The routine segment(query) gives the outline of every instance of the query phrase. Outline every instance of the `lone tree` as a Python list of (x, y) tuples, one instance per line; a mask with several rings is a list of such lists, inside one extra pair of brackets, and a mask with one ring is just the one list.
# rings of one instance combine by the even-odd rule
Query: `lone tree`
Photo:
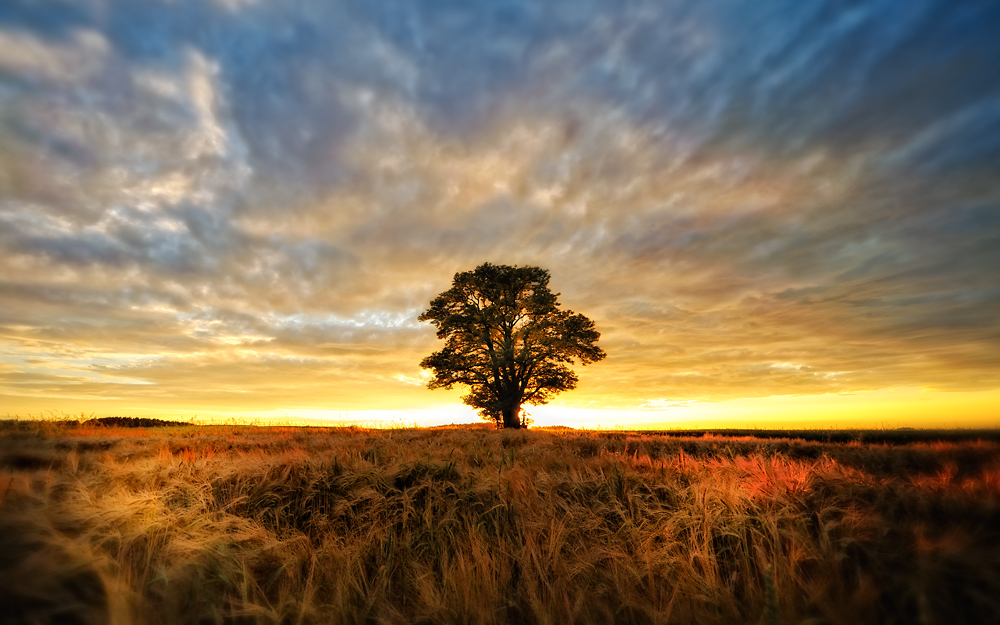
[(497, 265), (485, 263), (473, 270), (456, 274), (451, 288), (437, 296), (419, 319), (436, 325), (438, 338), (447, 341), (442, 349), (423, 359), (421, 367), (433, 370), (434, 376), (427, 387), (451, 389), (455, 383), (467, 385), (471, 390), (463, 399), (465, 403), (478, 409), (483, 418), (505, 428), (524, 427), (521, 417), (521, 404), (542, 405), (559, 392), (575, 388), (578, 378), (567, 366), (576, 358), (583, 364), (599, 361), (606, 355), (596, 344), (600, 335), (588, 317), (558, 308), (557, 296), (548, 289), (549, 271), (538, 267)]

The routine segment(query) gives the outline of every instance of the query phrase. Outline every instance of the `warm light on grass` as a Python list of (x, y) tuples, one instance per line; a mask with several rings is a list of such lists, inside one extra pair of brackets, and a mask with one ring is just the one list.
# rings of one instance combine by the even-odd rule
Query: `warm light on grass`
[(495, 432), (486, 425), (429, 430), (218, 426), (156, 429), (68, 428), (51, 423), (7, 424), (0, 434), (0, 602), (16, 622), (209, 623), (596, 623), (927, 622), (978, 623), (996, 616), (1000, 591), (1000, 543), (994, 531), (1000, 499), (1000, 446), (995, 442), (915, 443), (891, 446), (722, 437), (680, 438), (641, 433), (551, 431)]

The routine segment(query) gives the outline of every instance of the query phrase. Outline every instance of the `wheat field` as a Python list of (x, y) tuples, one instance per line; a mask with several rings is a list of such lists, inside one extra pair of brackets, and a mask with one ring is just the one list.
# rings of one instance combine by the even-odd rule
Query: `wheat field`
[(210, 624), (215, 623), (783, 623), (1000, 623), (1000, 445), (992, 440), (895, 444), (809, 442), (804, 440), (557, 430), (499, 432), (480, 427), (384, 430), (237, 426), (136, 428), (8, 422), (0, 428), (0, 611), (10, 623)]

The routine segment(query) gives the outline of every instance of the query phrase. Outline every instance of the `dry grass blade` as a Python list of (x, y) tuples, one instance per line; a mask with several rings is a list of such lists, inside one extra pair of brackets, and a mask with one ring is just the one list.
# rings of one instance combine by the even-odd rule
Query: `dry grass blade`
[(1000, 456), (996, 442), (893, 445), (714, 437), (680, 438), (622, 433), (535, 432), (510, 434), (468, 429), (374, 431), (190, 427), (132, 431), (111, 426), (33, 429), (20, 425), (0, 432), (0, 599), (9, 622), (20, 623), (442, 623), (767, 623), (998, 622), (1000, 603)]

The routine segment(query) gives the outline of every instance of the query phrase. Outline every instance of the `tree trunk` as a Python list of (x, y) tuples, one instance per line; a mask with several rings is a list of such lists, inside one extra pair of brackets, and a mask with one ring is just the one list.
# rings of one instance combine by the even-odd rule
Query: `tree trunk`
[(520, 412), (520, 404), (514, 404), (512, 405), (503, 407), (501, 410), (503, 419), (503, 425), (504, 429), (521, 429)]

